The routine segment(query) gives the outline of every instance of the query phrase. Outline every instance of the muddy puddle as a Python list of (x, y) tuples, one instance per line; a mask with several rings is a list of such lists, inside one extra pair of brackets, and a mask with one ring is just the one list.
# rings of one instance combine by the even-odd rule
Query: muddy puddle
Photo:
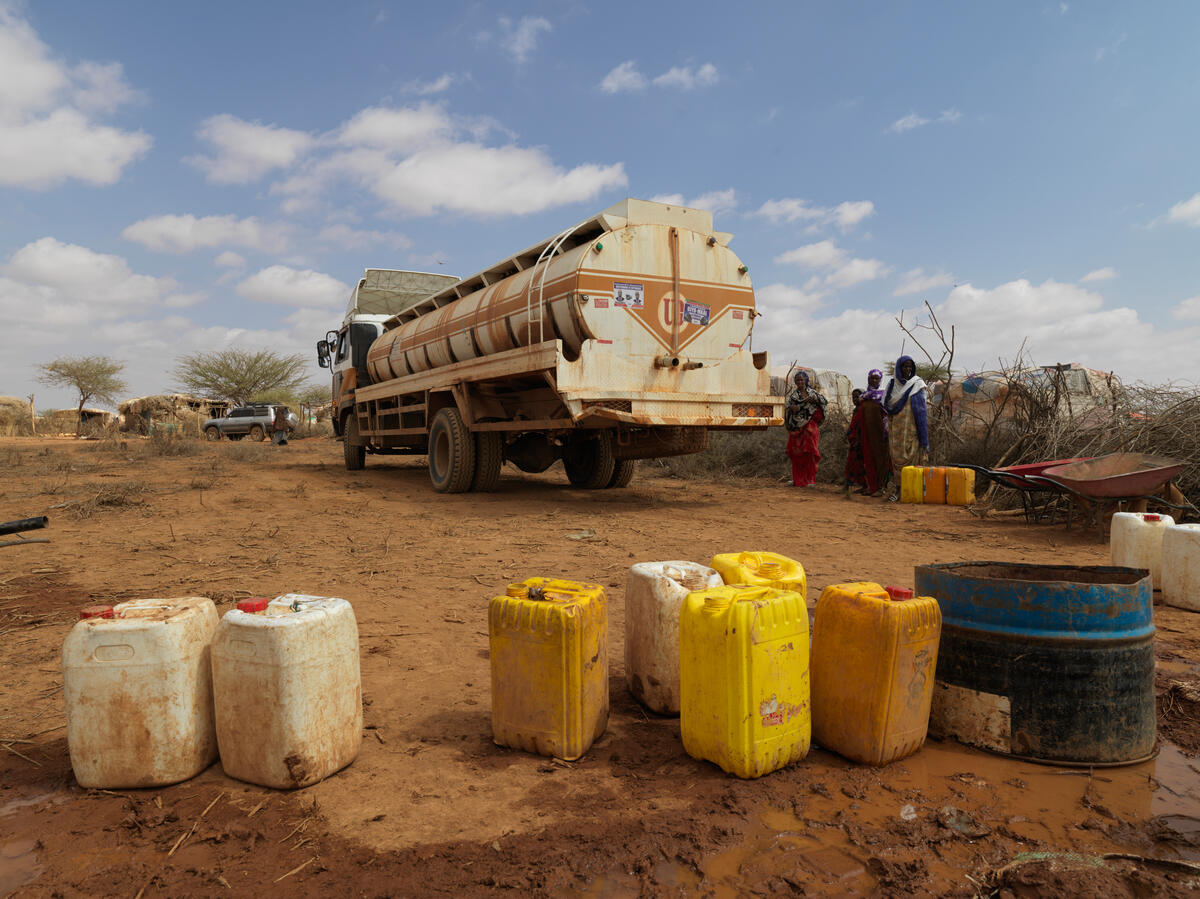
[[(1073, 859), (1084, 865), (1101, 865), (1100, 855), (1117, 852), (1172, 861), (1200, 863), (1200, 764), (1165, 742), (1154, 759), (1132, 766), (1086, 769), (1052, 767), (981, 752), (951, 741), (929, 743), (916, 755), (881, 769), (862, 768), (817, 749), (808, 756), (808, 793), (777, 806), (767, 803), (752, 816), (742, 837), (730, 847), (705, 857), (698, 871), (666, 860), (652, 874), (657, 885), (718, 898), (791, 888), (812, 895), (870, 895), (882, 887), (937, 892), (976, 887), (965, 875), (1033, 856)], [(592, 881), (576, 895), (621, 897), (639, 885), (632, 872), (613, 871)], [(1145, 825), (1162, 839), (1147, 841)]]

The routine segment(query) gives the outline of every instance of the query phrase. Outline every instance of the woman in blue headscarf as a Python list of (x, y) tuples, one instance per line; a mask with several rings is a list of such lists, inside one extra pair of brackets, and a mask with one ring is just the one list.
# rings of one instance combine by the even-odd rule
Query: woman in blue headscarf
[[(899, 474), (905, 466), (915, 465), (928, 455), (929, 443), (927, 420), (927, 402), (928, 392), (925, 382), (917, 376), (915, 363), (910, 356), (902, 355), (896, 362), (893, 375), (888, 381), (884, 389), (883, 405), (889, 420), (889, 447), (893, 470), (896, 474), (895, 491), (899, 486)], [(893, 498), (898, 498), (898, 492), (893, 492)]]

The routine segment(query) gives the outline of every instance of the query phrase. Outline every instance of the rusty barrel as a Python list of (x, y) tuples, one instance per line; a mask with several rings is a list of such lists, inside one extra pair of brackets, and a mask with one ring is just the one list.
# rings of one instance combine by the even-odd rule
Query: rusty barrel
[(1138, 762), (1152, 755), (1156, 736), (1152, 587), (1148, 571), (1121, 567), (1036, 565), (999, 562), (964, 562), (916, 566), (916, 593), (938, 598), (943, 620), (929, 732), (975, 746), (1036, 761), (1070, 765), (1111, 765)]

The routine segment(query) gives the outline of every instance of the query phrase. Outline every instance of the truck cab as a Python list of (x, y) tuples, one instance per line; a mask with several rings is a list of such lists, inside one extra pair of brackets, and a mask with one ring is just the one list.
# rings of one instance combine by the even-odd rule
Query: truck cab
[(372, 343), (382, 334), (389, 319), (459, 280), (456, 276), (403, 270), (367, 269), (352, 292), (347, 310), (340, 328), (329, 332), (317, 345), (318, 365), (332, 371), (332, 422), (337, 435), (342, 436), (346, 410), (353, 407), (356, 388), (371, 383), (367, 365), (367, 353)]

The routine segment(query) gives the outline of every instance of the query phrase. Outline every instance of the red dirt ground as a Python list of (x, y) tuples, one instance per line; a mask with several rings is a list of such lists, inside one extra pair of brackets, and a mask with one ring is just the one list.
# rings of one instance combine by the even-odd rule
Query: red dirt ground
[[(590, 492), (570, 489), (559, 471), (535, 477), (507, 471), (496, 494), (435, 495), (420, 461), (370, 458), (365, 472), (345, 472), (338, 442), (310, 438), (283, 448), (250, 444), (154, 443), (11, 438), (0, 441), (0, 521), (47, 513), (49, 543), (0, 550), (0, 895), (46, 896), (263, 894), (480, 895), (504, 890), (550, 896), (813, 894), (846, 895), (1186, 895), (1200, 883), (1200, 769), (1196, 691), (1200, 686), (1200, 615), (1156, 607), (1161, 753), (1150, 763), (1091, 772), (1040, 766), (931, 740), (919, 754), (881, 769), (862, 768), (816, 749), (803, 762), (756, 781), (741, 781), (683, 753), (677, 720), (645, 714), (625, 690), (622, 661), (625, 574), (632, 562), (678, 558), (705, 561), (718, 550), (770, 549), (801, 560), (809, 573), (810, 604), (827, 583), (860, 580), (911, 584), (913, 564), (971, 559), (1106, 564), (1108, 547), (1094, 534), (1013, 520), (981, 520), (956, 507), (891, 505), (826, 489), (660, 478), (642, 472), (628, 490)], [(218, 763), (189, 782), (158, 790), (82, 790), (73, 780), (66, 747), (59, 653), (79, 606), (145, 596), (208, 595), (223, 612), (241, 597), (291, 591), (345, 597), (354, 604), (360, 630), (365, 723), (361, 755), (353, 765), (315, 787), (289, 794), (228, 779)], [(535, 574), (601, 582), (609, 591), (611, 710), (609, 730), (580, 762), (559, 762), (498, 747), (491, 742), (486, 605), (506, 584)]]

